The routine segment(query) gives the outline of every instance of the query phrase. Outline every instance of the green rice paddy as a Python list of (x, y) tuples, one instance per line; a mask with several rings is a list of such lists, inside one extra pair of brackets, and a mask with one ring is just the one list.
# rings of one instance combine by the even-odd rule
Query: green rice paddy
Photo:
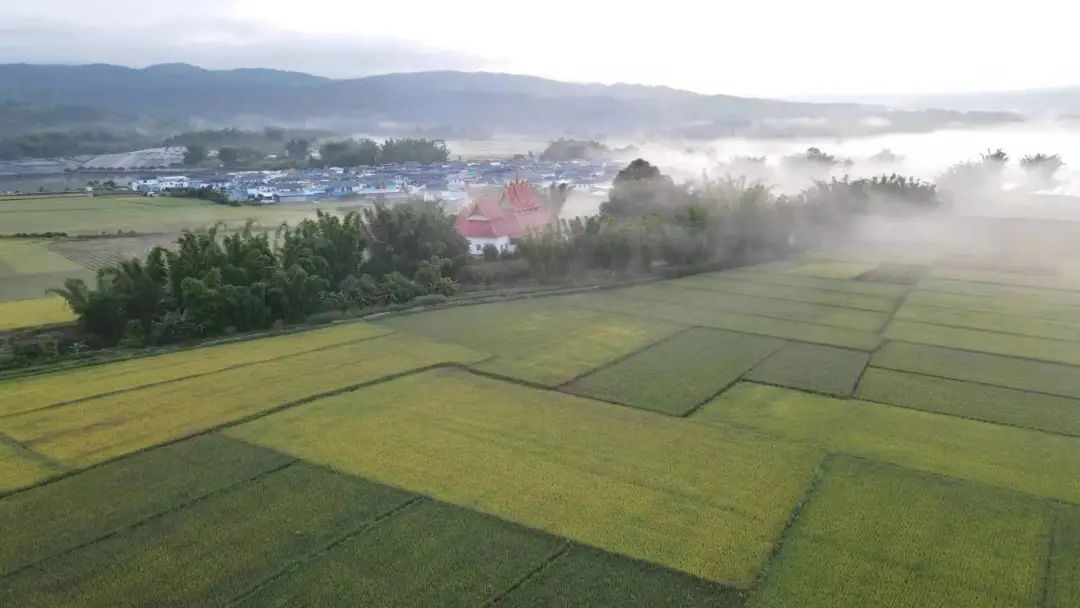
[[(1080, 297), (1072, 266), (1037, 275), (934, 264), (935, 255), (902, 256), (848, 251), (620, 288), (397, 315), (0, 380), (0, 606), (232, 605), (251, 606), (556, 606), (885, 607), (1080, 606)], [(171, 200), (121, 199), (78, 210), (80, 199), (48, 202), (19, 218), (25, 228), (52, 226), (58, 217), (91, 232), (102, 219), (137, 230), (167, 216), (186, 222), (195, 208)], [(45, 276), (77, 270), (47, 242), (0, 240), (0, 301)], [(0, 319), (0, 329), (51, 322), (43, 299)]]

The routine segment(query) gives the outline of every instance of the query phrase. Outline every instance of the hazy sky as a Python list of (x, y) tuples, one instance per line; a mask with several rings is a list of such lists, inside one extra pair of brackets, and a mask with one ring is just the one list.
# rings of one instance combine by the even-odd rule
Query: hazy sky
[(1073, 1), (915, 0), (888, 3), (871, 0), (746, 0), (735, 2), (672, 0), (657, 2), (550, 0), (532, 3), (478, 0), (345, 0), (0, 0), (0, 62), (111, 63), (135, 66), (182, 61), (209, 68), (268, 67), (298, 70), (335, 77), (436, 69), (485, 70), (532, 74), (567, 80), (661, 84), (711, 93), (770, 96), (814, 96), (832, 94), (909, 94), (1080, 85), (1080, 46), (1076, 37), (1080, 11)]

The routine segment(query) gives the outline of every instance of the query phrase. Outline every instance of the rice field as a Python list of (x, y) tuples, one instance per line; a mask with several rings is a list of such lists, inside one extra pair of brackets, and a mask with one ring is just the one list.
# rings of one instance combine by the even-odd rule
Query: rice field
[[(714, 429), (634, 409), (597, 402), (449, 370), (438, 370), (391, 381), (258, 419), (227, 431), (229, 436), (453, 504), (474, 509), (602, 549), (673, 568), (710, 580), (749, 583), (764, 561), (789, 512), (808, 483), (822, 455), (816, 449), (785, 445), (743, 433)], [(627, 522), (648, 522), (647, 526), (627, 526)]]
[[(387, 316), (377, 319), (0, 379), (0, 606), (232, 605), (255, 606), (558, 606), (883, 607), (1080, 606), (1080, 296), (1068, 260), (1051, 269), (1017, 260), (980, 266), (972, 256), (847, 251), (621, 288)], [(86, 251), (19, 240), (37, 256), (17, 260), (21, 281), (39, 280)], [(189, 213), (178, 201), (112, 201), (111, 214)], [(70, 201), (43, 202), (36, 214), (89, 221)], [(30, 300), (0, 304), (0, 323), (29, 323), (6, 311), (51, 305)]]
[(61, 297), (45, 297), (41, 298), (9, 301), (0, 301), (0, 331), (38, 326), (72, 322), (76, 318)]

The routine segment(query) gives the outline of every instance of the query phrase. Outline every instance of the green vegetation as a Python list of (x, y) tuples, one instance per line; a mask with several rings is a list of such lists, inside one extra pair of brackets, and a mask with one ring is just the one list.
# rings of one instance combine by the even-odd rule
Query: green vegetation
[(611, 606), (732, 608), (742, 606), (743, 593), (641, 562), (617, 557), (597, 550), (575, 546), (494, 605), (511, 607), (560, 606)]
[(332, 548), (296, 572), (274, 580), (241, 601), (238, 605), (255, 607), (287, 605), (298, 606), (477, 606), (497, 596), (562, 548), (560, 539), (499, 520), (445, 504), (425, 500), (408, 507), (384, 521)]
[(1075, 368), (1060, 364), (1042, 362), (997, 355), (900, 342), (888, 342), (871, 357), (871, 365), (880, 367), (1018, 389), (1048, 393), (1080, 399), (1080, 377)]
[(61, 298), (53, 297), (40, 298), (0, 302), (0, 331), (28, 327), (70, 322), (74, 320), (74, 316)]
[(633, 298), (621, 297), (616, 290), (585, 295), (567, 297), (566, 301), (576, 307), (609, 313), (617, 313), (640, 318), (674, 322), (787, 339), (832, 345), (869, 351), (874, 349), (882, 342), (877, 335), (868, 331), (862, 331), (723, 310), (704, 308), (690, 304), (666, 303)]
[(839, 399), (750, 383), (740, 383), (697, 411), (691, 419), (699, 422), (743, 427), (790, 440), (806, 443), (849, 454), (1012, 489), (1040, 496), (1078, 502), (1080, 496), (1080, 439), (861, 401)]
[[(64, 554), (0, 580), (0, 604), (17, 606), (96, 605), (105, 606), (154, 604), (166, 597), (173, 605), (220, 604), (284, 570), (296, 561), (377, 520), (413, 498), (406, 493), (300, 463), (222, 492), (89, 545)], [(180, 567), (184, 576), (176, 576)]]
[(599, 142), (591, 140), (560, 139), (550, 142), (539, 156), (540, 160), (551, 161), (597, 160), (602, 160), (611, 156), (611, 149)]
[(712, 580), (750, 582), (763, 563), (794, 504), (805, 489), (822, 455), (816, 451), (628, 408), (471, 375), (458, 370), (435, 370), (394, 380), (264, 417), (226, 431), (229, 435), (377, 481), (478, 510), (603, 549), (674, 568)]
[(1012, 315), (965, 310), (961, 311), (931, 306), (905, 305), (898, 310), (896, 318), (927, 323), (990, 331), (1020, 334), (1030, 336), (1080, 342), (1080, 323), (1049, 320)]
[(388, 334), (389, 329), (366, 323), (351, 323), (324, 329), (175, 352), (47, 374), (33, 375), (0, 382), (0, 417), (76, 400), (199, 375), (227, 368), (236, 368), (264, 361), (292, 356)]
[(483, 356), (459, 347), (403, 336), (385, 336), (204, 375), (94, 398), (61, 407), (35, 410), (0, 419), (0, 433), (6, 434), (34, 451), (73, 466), (87, 466), (167, 441), (184, 437), (282, 405), (323, 393), (342, 389), (392, 375), (440, 364), (475, 362)]
[(282, 226), (273, 245), (268, 234), (246, 226), (242, 231), (218, 237), (218, 226), (202, 232), (183, 231), (174, 249), (157, 246), (142, 260), (129, 260), (100, 270), (93, 288), (80, 279), (70, 279), (54, 292), (66, 299), (84, 329), (110, 344), (123, 340), (126, 345), (162, 344), (209, 335), (263, 329), (280, 322), (298, 322), (317, 311), (403, 303), (423, 294), (452, 294), (457, 287), (453, 279), (467, 255), (467, 242), (454, 230), (454, 220), (433, 203), (367, 208), (362, 215), (350, 211), (342, 217), (318, 211), (316, 219), (303, 219), (296, 227)]
[(708, 329), (697, 328), (674, 336), (626, 359), (580, 378), (565, 387), (566, 391), (678, 416), (685, 414), (733, 382), (748, 369), (779, 347), (781, 342), (775, 339)]
[(891, 313), (896, 307), (898, 299), (889, 297), (821, 289), (765, 284), (742, 280), (741, 275), (729, 276), (725, 274), (686, 278), (681, 284), (687, 287), (703, 290), (785, 300)]
[(851, 279), (863, 274), (875, 268), (875, 264), (830, 261), (807, 261), (794, 264), (785, 271), (791, 273), (815, 277), (837, 279)]
[(1012, 389), (889, 370), (869, 368), (859, 384), (857, 396), (863, 399), (919, 409), (1057, 433), (1080, 436), (1080, 400)]
[(629, 288), (615, 292), (627, 297), (671, 304), (687, 305), (717, 311), (721, 317), (720, 311), (728, 311), (865, 331), (878, 331), (889, 318), (887, 313), (759, 297), (696, 289), (677, 283), (650, 284)]
[(787, 272), (794, 262), (783, 262), (730, 270), (723, 273), (701, 275), (680, 280), (675, 282), (692, 284), (695, 280), (721, 277), (743, 281), (790, 287), (808, 288), (846, 293), (852, 293), (898, 299), (908, 291), (905, 286), (841, 279), (832, 279)]
[(906, 301), (907, 305), (917, 305), (934, 306), (965, 311), (973, 311), (995, 313), (1012, 316), (1030, 317), (1069, 322), (1075, 322), (1077, 311), (1075, 306), (1056, 303), (1051, 299), (1018, 299), (1014, 297), (988, 297), (983, 295), (962, 294), (919, 289), (913, 291)]
[(891, 322), (884, 332), (884, 336), (889, 339), (967, 350), (1075, 365), (1080, 365), (1080, 342), (1071, 342), (1051, 339), (1014, 335), (929, 324), (899, 319)]
[(0, 432), (0, 494), (12, 489), (23, 487), (61, 472), (60, 468), (40, 455), (24, 448)]
[(755, 381), (841, 396), (847, 396), (851, 394), (869, 359), (868, 353), (818, 345), (793, 343), (785, 345), (747, 373), (746, 378)]
[(432, 339), (464, 345), (475, 350), (492, 354), (493, 358), (479, 365), (480, 370), (545, 385), (556, 386), (673, 334), (684, 327), (673, 323), (645, 320), (562, 306), (560, 298), (532, 301), (520, 301), (453, 308), (386, 319), (381, 324), (402, 332), (418, 334)]
[(749, 605), (772, 608), (898, 606), (955, 608), (1024, 607), (1039, 605), (1052, 508), (1049, 504), (1005, 491), (842, 457), (836, 459), (784, 541), (784, 546)]
[(1080, 509), (1074, 506), (1060, 505), (1056, 516), (1049, 558), (1046, 600), (1045, 606), (1058, 607), (1080, 605), (1080, 577), (1075, 576), (1080, 569)]
[(446, 161), (449, 157), (449, 152), (443, 140), (413, 139), (387, 139), (381, 145), (370, 139), (365, 138), (360, 140), (348, 139), (323, 143), (320, 147), (320, 159), (316, 162), (320, 166), (355, 167), (356, 166), (411, 162), (428, 164)]
[(154, 517), (262, 475), (292, 461), (288, 457), (216, 435), (208, 435), (146, 452), (0, 500), (0, 525), (5, 531), (4, 543), (0, 544), (0, 575), (6, 574), (123, 530)]

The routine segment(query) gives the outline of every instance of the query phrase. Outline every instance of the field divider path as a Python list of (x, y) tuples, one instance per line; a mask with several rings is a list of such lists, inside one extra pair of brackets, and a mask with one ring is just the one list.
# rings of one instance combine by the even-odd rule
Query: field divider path
[(345, 542), (370, 530), (422, 501), (431, 499), (418, 495), (382, 513), (371, 520), (362, 524), (358, 527), (341, 535), (315, 550), (294, 560), (276, 572), (242, 592), (226, 602), (225, 606), (233, 606), (256, 593), (272, 582), (284, 576), (301, 568), (306, 564)]
[(822, 459), (803, 494), (794, 506), (788, 518), (776, 539), (770, 552), (758, 572), (757, 577), (752, 586), (754, 588), (759, 587), (763, 582), (776, 561), (782, 559), (785, 541), (807, 504), (811, 501), (829, 472), (837, 454), (836, 452), (827, 452)]
[[(207, 427), (195, 432), (171, 438), (163, 442), (143, 447), (84, 467), (64, 470), (64, 472), (36, 483), (10, 490), (0, 492), (0, 498), (20, 493), (42, 486), (50, 484), (85, 471), (103, 466), (113, 462), (165, 446), (212, 433), (227, 428), (239, 425), (304, 404), (408, 376), (442, 368), (462, 369), (470, 372), (474, 371), (462, 364), (441, 362), (390, 374), (374, 379), (323, 392), (312, 394), (305, 397), (271, 407), (252, 414)], [(492, 359), (491, 355), (480, 362)]]
[[(653, 347), (671, 340), (695, 329), (699, 329), (699, 326), (689, 325), (677, 331), (660, 339), (623, 354), (613, 359), (575, 375), (567, 380), (553, 387), (551, 386), (535, 385), (538, 387), (542, 387), (548, 390), (554, 389), (559, 390), (589, 375), (612, 366), (616, 365)], [(626, 405), (618, 402), (600, 399), (602, 400), (620, 405)], [(500, 379), (509, 379), (497, 375), (491, 376)]]
[(1050, 602), (1051, 598), (1051, 578), (1055, 547), (1055, 539), (1057, 531), (1058, 522), (1060, 518), (1059, 512), (1055, 511), (1049, 527), (1049, 532), (1047, 542), (1046, 556), (1044, 562), (1044, 568), (1041, 583), (1041, 595), (1039, 606), (1046, 608), (1054, 608)]
[[(541, 563), (518, 578), (514, 581), (505, 589), (499, 592), (480, 605), (481, 608), (489, 608), (496, 605), (534, 577), (538, 576), (566, 554), (574, 543), (565, 538), (558, 548), (544, 559)], [(626, 560), (631, 558), (623, 556)]]
[(300, 459), (294, 458), (290, 461), (221, 487), (168, 508), (89, 540), (77, 544), (9, 571), (0, 573), (0, 581), (25, 570), (36, 567), (43, 563), (129, 531), (218, 495), (260, 480), (270, 475), (281, 471), (300, 462)]
[[(331, 344), (304, 350), (299, 350), (286, 354), (259, 360), (246, 362), (163, 380), (151, 382), (54, 403), (31, 409), (18, 411), (0, 415), (0, 420), (11, 417), (23, 415), (29, 412), (36, 412), (68, 406), (92, 400), (126, 393), (162, 385), (194, 379), (214, 374), (287, 359), (302, 355), (360, 343), (390, 335), (389, 333), (382, 333), (344, 342)], [(110, 361), (101, 364), (114, 363)], [(10, 379), (18, 379), (17, 376)]]
[[(8, 446), (16, 450), (20, 454), (36, 462), (47, 466), (58, 471), (65, 471), (70, 468), (63, 463), (38, 452), (19, 441), (3, 433), (0, 433), (0, 443)], [(0, 498), (5, 494), (0, 493)]]

